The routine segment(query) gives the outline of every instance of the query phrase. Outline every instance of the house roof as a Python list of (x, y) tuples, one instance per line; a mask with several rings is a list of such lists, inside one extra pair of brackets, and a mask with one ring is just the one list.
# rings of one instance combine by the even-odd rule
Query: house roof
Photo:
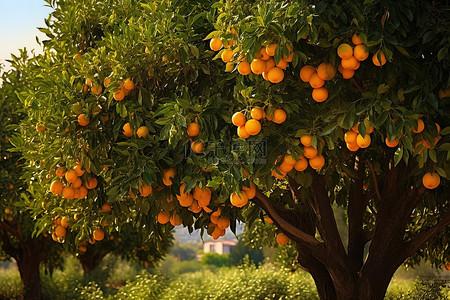
[(236, 246), (238, 242), (234, 240), (230, 240), (220, 239), (219, 240), (209, 241), (204, 242), (204, 244), (210, 243), (211, 244), (216, 244), (220, 243), (224, 245), (235, 246)]

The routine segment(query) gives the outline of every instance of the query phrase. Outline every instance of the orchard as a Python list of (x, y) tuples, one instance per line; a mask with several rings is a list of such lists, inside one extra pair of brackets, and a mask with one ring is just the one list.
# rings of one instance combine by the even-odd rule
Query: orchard
[[(46, 21), (45, 53), (13, 67), (27, 75), (13, 92), (22, 115), (8, 139), (14, 150), (21, 153), (27, 190), (32, 194), (24, 204), (36, 220), (35, 236), (47, 234), (70, 249), (82, 249), (90, 242), (103, 243), (116, 233), (131, 227), (152, 242), (153, 248), (161, 254), (171, 239), (171, 230), (176, 226), (199, 229), (217, 239), (228, 229), (235, 231), (237, 222), (253, 223), (257, 218), (272, 223), (276, 233), (272, 238), (281, 246), (291, 243), (296, 246), (300, 266), (309, 272), (315, 281), (320, 299), (382, 299), (394, 273), (405, 261), (412, 265), (426, 259), (436, 267), (443, 267), (450, 259), (448, 244), (450, 217), (449, 205), (450, 151), (449, 5), (444, 1), (348, 1), (339, 5), (334, 1), (240, 1), (106, 1), (86, 0), (74, 2), (47, 0), (54, 10)], [(345, 209), (349, 243), (344, 243), (338, 230), (333, 210), (336, 205)], [(71, 225), (63, 227), (62, 220), (66, 215)]]

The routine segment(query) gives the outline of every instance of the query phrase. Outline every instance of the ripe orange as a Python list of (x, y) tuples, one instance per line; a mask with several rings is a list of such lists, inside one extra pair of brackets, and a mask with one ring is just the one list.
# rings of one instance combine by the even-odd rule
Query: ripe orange
[(88, 177), (85, 183), (85, 187), (90, 190), (91, 189), (93, 189), (97, 187), (98, 182), (96, 178), (92, 177)]
[(82, 184), (82, 181), (79, 177), (73, 184), (72, 182), (72, 186), (75, 190), (79, 188)]
[(355, 144), (358, 135), (359, 134), (352, 130), (350, 130), (345, 133), (344, 138), (345, 142), (349, 144)]
[(349, 70), (342, 67), (342, 65), (339, 65), (338, 69), (344, 79), (349, 79), (353, 77), (355, 72), (354, 70)]
[(264, 217), (265, 222), (270, 223), (268, 224), (273, 224), (273, 220), (269, 217), (268, 216)]
[(244, 126), (246, 122), (246, 118), (244, 114), (240, 112), (237, 112), (233, 114), (232, 119), (232, 123), (236, 126)]
[(390, 141), (387, 136), (385, 139), (385, 142), (387, 146), (392, 148), (395, 147), (399, 144), (399, 141), (395, 139), (391, 141)]
[(317, 74), (318, 73), (315, 73), (311, 75), (309, 82), (311, 87), (314, 88), (319, 88), (323, 86), (324, 84), (324, 80), (321, 79)]
[(440, 185), (440, 177), (437, 173), (431, 172), (433, 173), (428, 172), (423, 176), (422, 181), (423, 185), (428, 189), (433, 189)]
[(223, 44), (220, 38), (212, 38), (210, 41), (210, 46), (211, 50), (215, 51), (219, 51), (222, 48)]
[(93, 237), (95, 241), (100, 241), (104, 239), (104, 233), (102, 229), (98, 228), (93, 232)]
[(71, 183), (75, 182), (78, 178), (78, 176), (75, 170), (68, 170), (65, 174), (65, 179), (70, 183)]
[(9, 215), (11, 213), (11, 209), (9, 208), (5, 208), (5, 210), (4, 211), (6, 215)]
[(82, 199), (86, 197), (88, 195), (88, 191), (86, 187), (82, 186), (77, 190), (79, 190), (78, 195), (78, 199)]
[(252, 182), (250, 182), (250, 187), (242, 186), (242, 190), (246, 193), (247, 197), (249, 200), (254, 198), (256, 194), (256, 185)]
[(90, 87), (92, 86), (92, 80), (90, 78), (86, 78), (85, 82), (85, 86), (86, 85)]
[(294, 165), (288, 164), (284, 161), (283, 162), (278, 168), (282, 173), (287, 173), (291, 171), (294, 167)]
[(82, 126), (87, 126), (89, 124), (90, 120), (91, 119), (87, 117), (86, 114), (80, 114), (78, 117), (78, 123)]
[(101, 94), (102, 90), (102, 86), (98, 84), (93, 84), (93, 87), (92, 85), (91, 90), (92, 94), (97, 95)]
[(317, 170), (321, 168), (325, 165), (325, 159), (322, 155), (318, 155), (309, 160), (309, 164), (312, 168)]
[(265, 114), (264, 110), (259, 107), (253, 107), (251, 111), (251, 117), (256, 120), (260, 120), (264, 118)]
[(258, 120), (250, 119), (245, 124), (245, 131), (250, 135), (257, 135), (261, 130), (261, 125), (259, 121)]
[(276, 68), (277, 67), (281, 69), (286, 69), (288, 64), (287, 61), (282, 58), (281, 58), (278, 64), (276, 64)]
[(343, 59), (350, 58), (353, 54), (353, 50), (351, 46), (349, 44), (343, 43), (338, 47), (337, 52), (338, 56)]
[(221, 217), (218, 218), (217, 222), (217, 226), (222, 229), (225, 229), (229, 227), (230, 223), (230, 219), (226, 217), (221, 216)]
[(145, 197), (149, 196), (152, 192), (152, 187), (151, 185), (147, 185), (146, 183), (142, 181), (140, 186), (139, 189), (140, 194), (144, 197)]
[(118, 90), (120, 91), (116, 91), (113, 96), (116, 101), (122, 101), (124, 99), (126, 95), (124, 91), (122, 90)]
[(240, 126), (237, 128), (237, 132), (238, 136), (245, 139), (249, 137), (250, 136), (245, 129), (245, 126)]
[(352, 40), (353, 44), (358, 45), (363, 44), (363, 41), (358, 37), (356, 33), (354, 33), (352, 37)]
[(188, 136), (193, 137), (198, 136), (200, 132), (200, 127), (198, 123), (193, 122), (188, 125), (187, 132)]
[(64, 177), (65, 173), (65, 168), (61, 166), (59, 167), (57, 167), (56, 172), (56, 176), (60, 178)]
[(412, 129), (412, 132), (417, 133), (421, 133), (424, 129), (425, 126), (423, 121), (420, 119), (417, 120), (418, 125), (417, 126), (417, 130), (414, 126)]
[(318, 151), (316, 151), (318, 150), (312, 147), (303, 147), (304, 153), (305, 154), (303, 154), (306, 158), (311, 159), (317, 156)]
[(283, 54), (282, 58), (287, 62), (292, 62), (294, 56), (294, 52), (290, 52), (289, 57), (287, 57)]
[(245, 206), (248, 202), (248, 198), (247, 194), (243, 191), (242, 191), (238, 194), (237, 195), (234, 191), (230, 196), (230, 201), (232, 205), (237, 207), (239, 208)]
[(272, 121), (278, 124), (281, 124), (286, 121), (287, 117), (287, 115), (285, 111), (283, 109), (279, 108), (273, 112), (273, 117)]
[(297, 161), (295, 159), (292, 155), (288, 154), (286, 154), (283, 159), (283, 163), (287, 163), (285, 164), (290, 165), (294, 166)]
[(106, 77), (103, 82), (103, 84), (105, 87), (106, 88), (110, 85), (111, 79), (108, 77)]
[(76, 173), (78, 177), (82, 176), (85, 172), (84, 168), (83, 170), (81, 164), (78, 162), (74, 165), (73, 170), (75, 170)]
[(445, 97), (450, 97), (450, 88), (445, 88), (447, 89), (440, 89), (438, 94), (440, 99), (447, 98)]
[(139, 127), (136, 133), (139, 138), (147, 138), (149, 134), (149, 131), (147, 127), (146, 126), (142, 126), (140, 127)]
[(133, 129), (132, 131), (130, 123), (127, 122), (122, 128), (123, 128), (123, 134), (128, 137), (131, 137), (133, 134)]
[(322, 63), (318, 66), (317, 71), (317, 75), (323, 80), (330, 80), (335, 76), (336, 72), (336, 71), (332, 64), (330, 63)]
[(267, 45), (265, 49), (266, 53), (270, 56), (274, 56), (275, 54), (276, 49), (278, 45), (279, 44), (271, 44)]
[[(194, 201), (194, 199), (192, 195), (187, 193), (185, 197), (181, 196), (179, 198), (177, 194), (177, 198), (181, 206), (186, 207), (190, 207)], [(198, 205), (198, 202), (197, 203)]]
[(66, 228), (62, 227), (64, 226), (58, 225), (55, 229), (55, 233), (57, 237), (63, 237), (65, 236), (67, 232)]
[(170, 220), (170, 216), (168, 212), (164, 211), (160, 211), (157, 216), (157, 219), (160, 224), (165, 224), (169, 222)]
[(111, 210), (112, 209), (110, 204), (108, 203), (104, 203), (102, 206), (101, 210), (104, 212), (110, 212)]
[(50, 187), (50, 190), (54, 195), (61, 194), (61, 193), (63, 190), (63, 185), (60, 181), (56, 180), (54, 181), (53, 181)]
[(304, 171), (308, 166), (308, 160), (303, 155), (299, 155), (298, 157), (299, 159), (300, 160), (295, 163), (294, 168), (298, 171)]
[(180, 216), (176, 213), (175, 212), (171, 215), (169, 220), (172, 226), (178, 226), (182, 224), (182, 220)]
[(282, 81), (284, 77), (284, 73), (282, 69), (278, 67), (273, 67), (275, 68), (270, 69), (267, 75), (268, 78), (271, 83), (278, 83)]
[(371, 138), (369, 134), (366, 134), (364, 137), (360, 134), (358, 134), (356, 142), (359, 147), (362, 148), (366, 148), (370, 145), (371, 141)]
[(313, 99), (317, 102), (324, 102), (328, 97), (328, 90), (324, 87), (320, 87), (322, 88), (317, 88), (313, 89), (312, 96)]
[(287, 245), (289, 242), (290, 241), (289, 237), (288, 237), (283, 233), (278, 233), (276, 237), (276, 240), (279, 245)]
[(232, 60), (233, 56), (233, 50), (229, 49), (227, 49), (223, 51), (221, 55), (221, 58), (223, 62), (230, 62)]
[(203, 152), (203, 147), (204, 149), (203, 143), (199, 141), (196, 141), (191, 143), (191, 148), (194, 153), (198, 154)]
[(264, 72), (266, 67), (265, 62), (264, 60), (260, 59), (254, 59), (251, 63), (251, 70), (253, 73), (258, 75), (263, 73)]
[(267, 74), (270, 70), (276, 66), (274, 59), (270, 59), (265, 62), (265, 69), (266, 70), (263, 72)]
[(300, 76), (301, 80), (305, 82), (309, 82), (311, 77), (315, 72), (316, 74), (316, 70), (313, 66), (309, 65), (306, 65), (302, 67), (300, 71)]
[(36, 130), (39, 132), (43, 132), (45, 130), (46, 126), (43, 124), (39, 124), (36, 126)]
[(352, 57), (346, 58), (341, 60), (341, 65), (342, 65), (344, 69), (352, 70), (356, 70), (358, 66), (358, 61), (354, 56), (350, 56)]
[(362, 45), (357, 45), (354, 49), (354, 57), (359, 61), (363, 61), (368, 58), (369, 54), (368, 48), (366, 46)]
[(65, 228), (68, 228), (70, 226), (69, 217), (65, 216), (61, 219), (61, 223), (60, 225)]
[[(383, 51), (379, 50), (373, 55), (372, 60), (373, 64), (377, 66), (381, 66), (385, 64), (386, 63), (386, 59), (384, 54)], [(380, 55), (381, 63), (380, 60), (378, 58), (378, 52)]]
[(259, 58), (265, 61), (269, 59), (270, 59), (270, 57), (267, 53), (265, 48), (261, 48), (260, 52), (259, 53)]
[(304, 135), (300, 138), (300, 142), (301, 142), (303, 146), (311, 146), (312, 141), (312, 137), (309, 135)]
[(238, 64), (238, 72), (242, 75), (246, 75), (250, 74), (251, 70), (250, 64), (246, 61), (243, 61)]

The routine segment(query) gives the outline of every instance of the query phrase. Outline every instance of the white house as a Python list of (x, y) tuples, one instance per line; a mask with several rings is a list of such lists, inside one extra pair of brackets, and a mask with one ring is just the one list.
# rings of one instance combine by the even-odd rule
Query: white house
[(237, 245), (237, 241), (231, 240), (220, 239), (218, 240), (204, 242), (203, 251), (205, 253), (209, 253), (214, 252), (222, 255), (223, 254), (229, 254), (232, 248), (236, 246)]

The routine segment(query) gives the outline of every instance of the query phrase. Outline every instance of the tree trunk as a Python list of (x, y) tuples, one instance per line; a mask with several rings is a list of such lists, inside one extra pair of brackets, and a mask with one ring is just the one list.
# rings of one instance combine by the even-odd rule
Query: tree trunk
[(98, 253), (93, 253), (93, 251), (92, 247), (88, 247), (87, 251), (83, 254), (82, 255), (78, 255), (77, 257), (79, 261), (82, 266), (85, 276), (86, 275), (90, 273), (96, 269), (102, 260), (109, 252), (110, 251), (106, 251)]
[(41, 299), (42, 296), (41, 287), (39, 268), (41, 261), (37, 255), (33, 255), (33, 251), (22, 251), (22, 255), (17, 256), (16, 259), (22, 282), (24, 286), (24, 299)]

